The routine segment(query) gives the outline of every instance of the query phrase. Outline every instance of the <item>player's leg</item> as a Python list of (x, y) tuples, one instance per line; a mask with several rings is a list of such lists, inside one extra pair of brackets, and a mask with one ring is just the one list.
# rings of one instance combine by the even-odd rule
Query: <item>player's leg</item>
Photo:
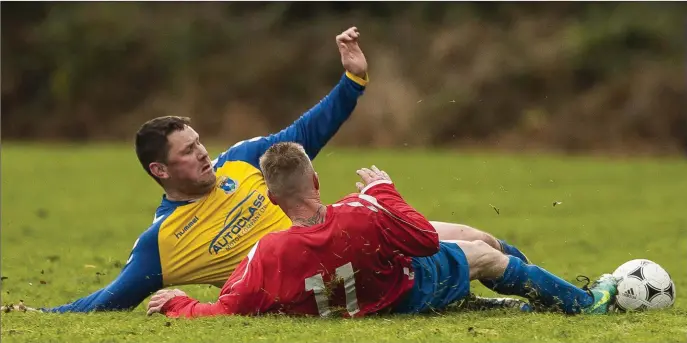
[(500, 249), (501, 247), (500, 243), (494, 236), (490, 234), (470, 226), (462, 224), (452, 223), (437, 221), (430, 221), (437, 232), (440, 240), (453, 241), (475, 241), (479, 240), (483, 241), (495, 249)]
[[(498, 299), (476, 298), (470, 296), (470, 281), (471, 277), (469, 264), (465, 253), (454, 243), (441, 241), (438, 252), (432, 256), (422, 257), (413, 257), (412, 262), (412, 272), (411, 277), (414, 281), (413, 287), (406, 295), (404, 300), (393, 308), (396, 313), (419, 313), (446, 309), (450, 306), (467, 309), (500, 308), (518, 308), (525, 310), (526, 303), (515, 299), (502, 298)], [(479, 242), (488, 247), (487, 243)]]
[(469, 268), (469, 274), (470, 280), (490, 280), (494, 282), (494, 290), (500, 294), (521, 296), (547, 308), (556, 308), (570, 314), (574, 314), (582, 312), (595, 313), (605, 313), (612, 299), (617, 293), (615, 280), (609, 275), (603, 277), (588, 291), (577, 287), (541, 268), (534, 265), (527, 264), (518, 258), (505, 255), (482, 241), (468, 242), (462, 240), (453, 242), (462, 250), (466, 257)]
[[(440, 240), (445, 241), (483, 241), (493, 248), (502, 252), (507, 255), (515, 256), (526, 263), (530, 263), (529, 259), (518, 249), (502, 240), (496, 238), (492, 235), (488, 233), (467, 225), (434, 221), (430, 221), (437, 232)], [(479, 281), (486, 287), (493, 290), (495, 286), (494, 281), (483, 279)]]
[(490, 246), (508, 255), (511, 255), (519, 258), (526, 263), (529, 263), (528, 258), (517, 248), (509, 244), (505, 240), (499, 239), (488, 233), (467, 225), (435, 221), (430, 221), (430, 222), (438, 233), (439, 240), (446, 241), (476, 241), (480, 240), (486, 243)]

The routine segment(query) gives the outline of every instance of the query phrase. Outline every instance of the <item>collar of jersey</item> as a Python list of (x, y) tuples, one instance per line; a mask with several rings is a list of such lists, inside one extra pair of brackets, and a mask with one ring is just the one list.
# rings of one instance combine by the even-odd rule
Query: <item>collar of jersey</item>
[(174, 207), (183, 206), (192, 203), (196, 202), (202, 199), (202, 198), (195, 199), (191, 200), (185, 200), (177, 201), (169, 200), (166, 195), (167, 194), (163, 194), (162, 198), (162, 202), (161, 206), (166, 207)]

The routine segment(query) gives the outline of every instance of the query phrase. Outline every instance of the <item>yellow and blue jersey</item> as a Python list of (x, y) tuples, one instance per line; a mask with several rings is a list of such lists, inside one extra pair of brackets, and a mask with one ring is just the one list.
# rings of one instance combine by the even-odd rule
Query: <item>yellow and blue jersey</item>
[(43, 310), (50, 312), (80, 312), (133, 309), (152, 293), (167, 286), (191, 284), (209, 284), (221, 287), (230, 275), (259, 239), (270, 232), (288, 229), (292, 223), (278, 206), (271, 203), (267, 196), (267, 187), (259, 167), (259, 157), (274, 143), (288, 141), (300, 143), (305, 149), (312, 160), (351, 115), (368, 82), (347, 72), (332, 91), (321, 101), (288, 127), (277, 133), (240, 142), (218, 156), (212, 163), (217, 177), (216, 185), (209, 195), (194, 201), (171, 201), (163, 195), (161, 203), (156, 211), (151, 225), (135, 242), (130, 255), (121, 273), (108, 286), (72, 303)]

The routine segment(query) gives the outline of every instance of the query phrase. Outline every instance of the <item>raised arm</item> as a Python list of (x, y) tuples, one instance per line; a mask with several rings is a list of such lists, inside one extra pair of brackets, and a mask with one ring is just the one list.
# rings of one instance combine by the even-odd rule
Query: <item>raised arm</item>
[(338, 131), (344, 122), (349, 118), (356, 106), (358, 98), (362, 95), (366, 85), (366, 81), (350, 73), (346, 72), (335, 87), (329, 94), (292, 124), (283, 130), (267, 137), (265, 150), (274, 143), (291, 141), (301, 144), (310, 158), (314, 159), (320, 151)]
[(258, 159), (272, 144), (289, 141), (301, 144), (310, 158), (314, 159), (320, 151), (338, 131), (344, 122), (349, 118), (356, 106), (358, 99), (363, 93), (368, 82), (367, 65), (365, 57), (358, 44), (359, 33), (356, 28), (351, 28), (336, 37), (336, 41), (340, 52), (343, 66), (346, 71), (332, 91), (317, 104), (305, 113), (292, 124), (279, 132), (263, 137), (258, 137), (237, 143), (224, 153), (219, 156), (215, 164), (216, 167), (221, 167), (226, 161), (239, 160), (246, 161), (259, 169)]

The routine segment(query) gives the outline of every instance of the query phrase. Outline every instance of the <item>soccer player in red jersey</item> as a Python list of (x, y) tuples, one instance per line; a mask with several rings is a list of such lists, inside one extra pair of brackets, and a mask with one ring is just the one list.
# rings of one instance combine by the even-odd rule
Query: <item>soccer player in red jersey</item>
[(157, 291), (148, 304), (148, 314), (159, 312), (171, 317), (196, 317), (218, 315), (255, 315), (267, 313), (307, 315), (356, 317), (379, 313), (418, 313), (433, 309), (439, 310), (469, 295), (470, 280), (487, 280), (493, 283), (493, 289), (502, 294), (522, 296), (549, 309), (554, 308), (570, 314), (581, 313), (605, 313), (616, 292), (615, 281), (609, 274), (604, 276), (590, 289), (581, 289), (536, 266), (527, 264), (517, 257), (506, 255), (481, 241), (439, 241), (437, 232), (427, 219), (404, 201), (387, 174), (375, 168), (356, 171), (363, 180), (357, 184), (359, 193), (351, 194), (334, 204), (326, 206), (320, 202), (319, 180), (303, 147), (295, 143), (277, 143), (269, 148), (259, 160), (267, 184), (269, 200), (283, 209), (294, 225), (287, 230), (269, 233), (259, 240), (224, 285), (217, 302), (208, 304), (198, 302), (178, 290)]

